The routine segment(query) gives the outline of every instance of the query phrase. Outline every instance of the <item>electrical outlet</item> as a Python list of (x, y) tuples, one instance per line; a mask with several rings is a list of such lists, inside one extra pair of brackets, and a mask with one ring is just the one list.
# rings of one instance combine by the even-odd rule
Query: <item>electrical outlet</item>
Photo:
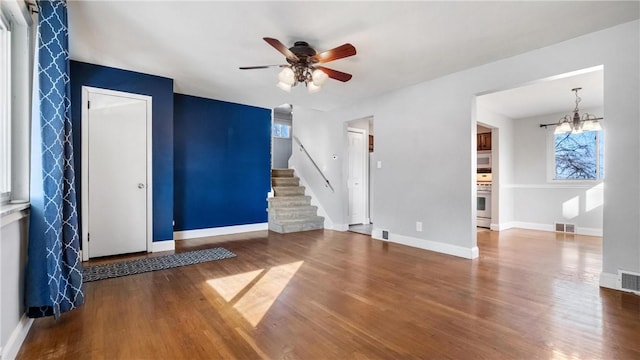
[(418, 221), (417, 223), (416, 221), (416, 231), (421, 232), (423, 230), (422, 226), (422, 222)]

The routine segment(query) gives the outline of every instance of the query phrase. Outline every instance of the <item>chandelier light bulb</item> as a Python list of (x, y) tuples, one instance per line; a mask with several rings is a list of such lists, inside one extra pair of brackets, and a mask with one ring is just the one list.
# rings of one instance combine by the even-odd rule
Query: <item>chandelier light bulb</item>
[(569, 122), (568, 121), (564, 121), (560, 126), (556, 127), (556, 129), (554, 132), (554, 133), (559, 134), (567, 133), (572, 131), (572, 128)]

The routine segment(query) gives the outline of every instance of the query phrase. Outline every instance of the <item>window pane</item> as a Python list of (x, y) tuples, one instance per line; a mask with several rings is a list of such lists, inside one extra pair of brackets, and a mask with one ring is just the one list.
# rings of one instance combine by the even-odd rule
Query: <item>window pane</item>
[(273, 123), (272, 137), (287, 138), (291, 137), (290, 136), (290, 126), (288, 125), (277, 123)]
[[(602, 156), (602, 152), (598, 155), (598, 133), (601, 132), (590, 131), (577, 134), (558, 134), (554, 135), (555, 141), (555, 179), (564, 180), (572, 180), (597, 179), (597, 167), (598, 163), (597, 159)], [(601, 166), (604, 164), (600, 161)]]
[(477, 199), (477, 210), (480, 211), (486, 211), (486, 197), (482, 196), (478, 196)]
[(598, 134), (598, 153), (599, 163), (598, 176), (600, 179), (604, 179), (605, 175), (604, 166), (604, 135), (603, 131), (599, 131)]

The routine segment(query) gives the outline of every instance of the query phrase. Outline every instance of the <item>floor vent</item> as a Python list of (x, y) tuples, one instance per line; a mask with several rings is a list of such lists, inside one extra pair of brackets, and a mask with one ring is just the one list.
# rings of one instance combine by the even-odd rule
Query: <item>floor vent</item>
[(630, 272), (626, 271), (619, 271), (619, 279), (622, 290), (629, 290), (634, 292), (640, 294), (640, 274)]
[(388, 240), (389, 239), (388, 232), (387, 230), (383, 230), (382, 233), (382, 238), (386, 240)]
[(569, 224), (559, 223), (555, 223), (555, 231), (558, 232), (569, 233), (574, 234), (575, 232), (575, 224)]

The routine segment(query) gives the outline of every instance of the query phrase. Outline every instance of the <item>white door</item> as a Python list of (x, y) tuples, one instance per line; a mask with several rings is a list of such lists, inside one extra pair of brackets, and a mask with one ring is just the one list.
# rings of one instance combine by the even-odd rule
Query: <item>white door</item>
[(349, 202), (348, 206), (349, 210), (349, 224), (361, 224), (365, 222), (366, 215), (365, 212), (366, 207), (365, 166), (365, 133), (354, 129), (348, 129), (348, 143), (349, 165), (348, 184)]
[(83, 193), (83, 229), (87, 236), (89, 257), (96, 257), (146, 251), (149, 237), (148, 199), (151, 195), (147, 192), (148, 180), (148, 137), (147, 119), (150, 108), (150, 99), (146, 100), (132, 94), (106, 91), (98, 92), (87, 91), (86, 95), (89, 102), (83, 120), (83, 142), (83, 171), (88, 177)]

